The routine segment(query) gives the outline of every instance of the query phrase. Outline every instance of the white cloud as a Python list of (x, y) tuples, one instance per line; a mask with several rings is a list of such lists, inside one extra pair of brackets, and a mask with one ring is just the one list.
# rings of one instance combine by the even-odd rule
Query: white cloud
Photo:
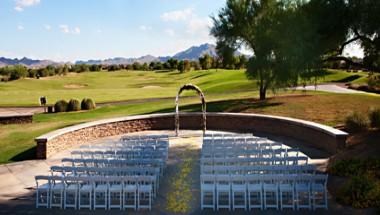
[(69, 27), (70, 26), (66, 25), (62, 24), (63, 25), (59, 25), (59, 27), (63, 33), (69, 33), (70, 32)]
[(139, 29), (143, 31), (148, 31), (152, 30), (152, 27), (150, 26), (141, 25), (140, 27), (139, 25)]
[(193, 12), (192, 8), (187, 8), (183, 10), (177, 10), (163, 13), (161, 16), (161, 19), (165, 21), (182, 21), (186, 20), (190, 17), (193, 16)]
[(19, 31), (23, 30), (24, 30), (24, 29), (23, 25), (17, 25), (17, 30), (21, 30)]
[(44, 25), (45, 30), (50, 31), (51, 30), (51, 26), (47, 24)]
[[(202, 17), (198, 16), (192, 8), (187, 8), (182, 10), (177, 10), (164, 13), (161, 15), (161, 19), (166, 22), (170, 22), (175, 23), (176, 26), (172, 26), (172, 29), (178, 30), (178, 25), (174, 22), (181, 22), (180, 25), (183, 30), (179, 32), (182, 38), (191, 40), (196, 35), (200, 40), (205, 41), (209, 41), (213, 39), (209, 34), (210, 30), (212, 26), (212, 21), (210, 17)], [(165, 33), (170, 36), (174, 34), (172, 34), (166, 30)]]
[(209, 17), (205, 18), (200, 18), (196, 16), (194, 16), (188, 21), (187, 26), (186, 32), (192, 34), (200, 34), (200, 32), (203, 36), (206, 32), (206, 35), (208, 35), (211, 27), (212, 25), (212, 21)]
[(165, 29), (164, 33), (168, 35), (169, 36), (174, 37), (175, 35), (175, 31), (174, 30), (169, 28), (170, 29)]
[(60, 24), (62, 25), (59, 25), (59, 27), (63, 33), (68, 34), (80, 34), (81, 31), (79, 27), (76, 27), (71, 29), (68, 25), (64, 24)]
[(14, 8), (15, 10), (20, 12), (24, 10), (24, 8), (39, 4), (40, 2), (40, 0), (15, 0), (16, 5), (15, 6)]
[(72, 31), (73, 34), (80, 34), (80, 32), (81, 32), (79, 27), (75, 27)]

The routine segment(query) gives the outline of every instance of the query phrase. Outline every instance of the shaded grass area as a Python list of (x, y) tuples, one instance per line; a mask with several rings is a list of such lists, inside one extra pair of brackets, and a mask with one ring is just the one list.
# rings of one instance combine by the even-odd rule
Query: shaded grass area
[[(265, 101), (259, 101), (253, 98), (251, 92), (236, 93), (215, 95), (207, 97), (207, 112), (236, 112), (251, 113), (268, 114), (298, 118), (317, 122), (329, 125), (334, 126), (343, 122), (346, 115), (352, 111), (366, 112), (372, 107), (380, 107), (380, 97), (376, 96), (347, 94), (336, 94), (313, 92), (306, 94), (295, 92), (294, 93), (288, 92), (282, 93)], [(0, 163), (5, 163), (9, 162), (34, 158), (34, 138), (47, 132), (71, 125), (106, 118), (130, 115), (165, 112), (173, 112), (175, 107), (173, 101), (156, 101), (142, 104), (114, 105), (110, 105), (99, 108), (95, 110), (84, 112), (61, 113), (53, 114), (35, 114), (33, 124), (11, 125), (0, 125)], [(198, 98), (181, 98), (180, 105), (180, 111), (199, 111), (201, 107)], [(253, 97), (258, 97), (255, 93)]]

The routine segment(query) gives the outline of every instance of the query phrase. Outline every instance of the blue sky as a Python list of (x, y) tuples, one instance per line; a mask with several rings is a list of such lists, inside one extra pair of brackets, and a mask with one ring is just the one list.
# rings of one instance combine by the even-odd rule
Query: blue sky
[[(11, 57), (27, 57), (39, 59), (50, 59), (60, 61), (69, 61), (93, 59), (102, 59), (114, 57), (137, 57), (148, 54), (159, 56), (171, 55), (195, 45), (199, 45), (203, 43), (215, 43), (214, 39), (209, 35), (209, 29), (212, 23), (210, 18), (211, 14), (217, 14), (218, 10), (224, 6), (226, 0), (95, 0), (0, 0), (0, 56)], [(354, 55), (361, 55), (356, 46), (349, 52)]]

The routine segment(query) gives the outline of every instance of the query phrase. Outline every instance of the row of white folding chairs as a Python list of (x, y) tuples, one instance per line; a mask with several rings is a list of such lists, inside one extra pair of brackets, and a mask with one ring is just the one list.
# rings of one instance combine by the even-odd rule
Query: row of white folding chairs
[(217, 165), (209, 166), (201, 166), (201, 174), (219, 174), (240, 175), (263, 174), (295, 174), (314, 173), (317, 171), (316, 166), (311, 164), (305, 165), (262, 165), (254, 166), (250, 165), (244, 166), (228, 166), (220, 165), (222, 166)]
[(270, 142), (270, 140), (266, 138), (256, 137), (235, 137), (231, 138), (216, 138), (212, 139), (204, 138), (202, 143), (206, 146), (210, 146), (218, 144), (248, 144), (261, 143)]
[(121, 136), (120, 140), (140, 140), (153, 139), (164, 140), (168, 140), (169, 136), (167, 135), (126, 135), (122, 137)]
[(124, 146), (126, 145), (135, 146), (145, 146), (143, 145), (150, 146), (168, 146), (169, 144), (170, 143), (166, 140), (148, 139), (144, 139), (146, 140), (134, 140), (122, 141), (120, 140), (103, 142), (101, 143), (89, 144), (92, 145), (109, 145), (120, 144)]
[(298, 156), (300, 152), (299, 149), (293, 148), (285, 148), (271, 149), (267, 149), (263, 148), (265, 149), (250, 149), (246, 150), (236, 149), (223, 150), (211, 151), (203, 151), (202, 149), (201, 156), (203, 158), (224, 158), (245, 157), (287, 157)]
[[(37, 208), (41, 206), (49, 208), (55, 207), (64, 208), (73, 208), (78, 209), (85, 208), (94, 209), (101, 208), (108, 209), (117, 208), (122, 209), (131, 208), (135, 209), (148, 208), (150, 211), (153, 197), (153, 189), (152, 184), (154, 180), (154, 176), (126, 176), (122, 177), (118, 176), (100, 177), (102, 176), (84, 177), (71, 177), (49, 176), (35, 176), (37, 186), (36, 189), (36, 206)], [(46, 184), (41, 184), (41, 181), (46, 181)]]
[(58, 173), (64, 176), (69, 176), (92, 175), (100, 175), (98, 176), (107, 175), (115, 175), (119, 176), (134, 175), (147, 175), (156, 176), (158, 181), (159, 178), (160, 170), (158, 167), (146, 167), (142, 168), (138, 167), (125, 167), (121, 168), (113, 167), (104, 168), (92, 167), (82, 167), (62, 166), (51, 166), (50, 169), (53, 175), (54, 174)]
[(215, 138), (218, 137), (252, 137), (252, 134), (250, 133), (213, 133), (215, 132), (210, 133), (206, 132), (203, 136), (204, 138), (207, 137)]
[(53, 166), (49, 169), (51, 169), (51, 175), (72, 176), (138, 176), (142, 175), (153, 176), (155, 177), (155, 181), (153, 185), (154, 189), (154, 196), (156, 195), (159, 187), (160, 173), (160, 169), (153, 167), (146, 167), (142, 168), (136, 167), (112, 168), (112, 167), (108, 168), (88, 167), (80, 167), (58, 166)]
[(127, 150), (125, 149), (132, 150), (138, 150), (143, 151), (152, 150), (156, 150), (167, 151), (169, 147), (165, 146), (161, 146), (147, 145), (138, 145), (134, 146), (132, 145), (114, 144), (98, 144), (96, 145), (81, 145), (80, 148), (83, 149), (102, 150)]
[(166, 164), (164, 160), (162, 159), (78, 159), (68, 158), (64, 158), (63, 157), (62, 162), (64, 166), (71, 166), (78, 167), (76, 166), (93, 167), (107, 168), (110, 167), (126, 167), (130, 166), (141, 167), (159, 167), (160, 169), (160, 174), (162, 175)]
[(308, 163), (308, 157), (304, 156), (296, 156), (292, 157), (286, 157), (254, 158), (240, 158), (242, 157), (236, 158), (201, 158), (200, 161), (200, 165), (203, 166), (223, 165), (227, 166), (236, 165), (286, 165), (304, 165)]
[(168, 141), (160, 140), (154, 140), (148, 139), (146, 140), (134, 140), (120, 141), (116, 141), (106, 144), (118, 144), (129, 145), (133, 145), (137, 146), (139, 145), (156, 146), (168, 146), (169, 144), (169, 142)]
[(252, 137), (250, 138), (243, 138), (225, 139), (215, 139), (211, 140), (205, 139), (202, 143), (203, 146), (206, 147), (211, 147), (221, 145), (237, 145), (256, 144), (268, 143), (277, 142), (275, 141), (267, 139), (269, 138)]
[(212, 149), (224, 147), (239, 147), (243, 148), (250, 147), (275, 147), (282, 147), (283, 143), (278, 141), (273, 141), (266, 139), (259, 139), (261, 140), (251, 141), (242, 142), (234, 141), (225, 141), (227, 140), (220, 141), (216, 141), (212, 143), (204, 142), (203, 141), (202, 148), (207, 149)]
[(153, 159), (158, 158), (167, 158), (167, 153), (166, 153), (162, 151), (132, 151), (128, 150), (122, 151), (107, 150), (103, 151), (81, 150), (75, 150), (71, 152), (72, 159), (73, 158), (90, 158), (95, 159), (120, 158), (149, 158)]
[(264, 209), (271, 208), (280, 209), (287, 208), (296, 209), (305, 208), (309, 209), (323, 208), (327, 209), (328, 205), (327, 192), (327, 187), (326, 187), (328, 175), (322, 174), (258, 174), (254, 175), (201, 175), (201, 209), (210, 208), (218, 210), (222, 208), (230, 209), (234, 210), (238, 208), (250, 210), (254, 208)]
[(245, 143), (241, 144), (231, 143), (220, 145), (222, 144), (215, 144), (211, 146), (202, 146), (202, 151), (207, 151), (209, 152), (228, 149), (235, 149), (246, 150), (265, 149), (271, 149), (288, 148), (280, 142), (264, 142), (262, 143)]

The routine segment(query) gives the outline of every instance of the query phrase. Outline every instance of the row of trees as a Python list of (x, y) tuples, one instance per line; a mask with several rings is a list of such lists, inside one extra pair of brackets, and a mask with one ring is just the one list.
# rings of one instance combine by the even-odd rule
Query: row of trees
[(84, 64), (66, 65), (54, 66), (50, 65), (39, 69), (28, 68), (22, 65), (7, 66), (0, 69), (0, 74), (2, 77), (2, 81), (6, 81), (15, 80), (26, 77), (35, 78), (57, 75), (65, 75), (70, 72), (82, 73), (83, 72), (94, 72), (103, 70), (114, 71), (125, 69), (126, 70), (140, 70), (144, 71), (157, 70), (177, 70), (181, 72), (190, 71), (191, 69), (196, 70), (216, 68), (237, 69), (245, 68), (247, 63), (247, 59), (244, 55), (232, 57), (232, 62), (229, 58), (227, 63), (227, 61), (217, 57), (212, 57), (205, 53), (198, 61), (180, 60), (172, 58), (169, 59), (165, 62), (157, 62), (143, 63), (143, 64), (136, 62), (132, 64), (122, 65), (100, 65), (96, 64), (90, 65)]
[[(310, 79), (321, 70), (323, 65), (328, 62), (338, 62), (343, 61), (350, 66), (355, 66), (373, 71), (380, 71), (380, 19), (380, 1), (374, 0), (311, 0), (307, 1), (301, 0), (227, 0), (225, 7), (221, 9), (217, 16), (213, 18), (213, 26), (210, 33), (217, 38), (217, 46), (222, 56), (228, 59), (234, 51), (243, 46), (251, 50), (255, 55), (248, 61), (247, 76), (258, 80), (260, 95), (260, 99), (265, 99), (267, 90), (297, 84), (299, 77)], [(344, 56), (343, 52), (345, 47), (353, 43), (359, 43), (364, 50), (364, 58), (362, 62), (358, 62)]]

